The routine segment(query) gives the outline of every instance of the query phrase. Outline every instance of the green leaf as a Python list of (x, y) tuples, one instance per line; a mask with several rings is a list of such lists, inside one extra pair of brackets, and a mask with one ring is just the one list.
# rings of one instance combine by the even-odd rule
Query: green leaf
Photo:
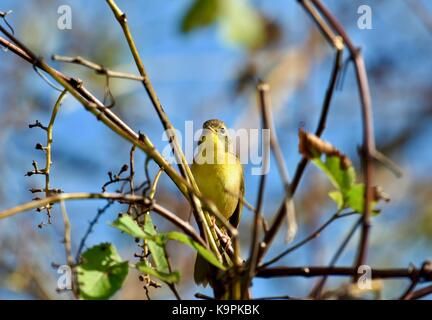
[[(164, 244), (160, 244), (152, 240), (148, 240), (147, 244), (149, 249), (156, 268), (159, 272), (168, 273), (169, 269), (168, 262), (166, 258), (165, 246)], [(155, 237), (158, 235), (154, 227), (150, 214), (146, 214), (145, 217), (144, 229), (145, 233)]]
[[(184, 244), (192, 248), (207, 261), (220, 269), (225, 270), (225, 268), (221, 262), (217, 259), (213, 253), (185, 234), (175, 231), (157, 234), (154, 229), (153, 223), (148, 222), (144, 232), (140, 227), (129, 215), (123, 215), (111, 225), (135, 237), (149, 241), (149, 250), (151, 241), (156, 245), (164, 247), (167, 240), (174, 240)], [(162, 259), (160, 250), (152, 245), (155, 250), (156, 259)], [(168, 270), (163, 267), (160, 271), (166, 272)], [(162, 265), (164, 261), (158, 261)]]
[(229, 42), (240, 45), (249, 49), (254, 49), (260, 47), (265, 41), (266, 35), (264, 21), (258, 13), (249, 2), (248, 0), (222, 0), (223, 7), (222, 5), (220, 20), (223, 37)]
[[(363, 213), (364, 209), (365, 197), (365, 187), (363, 183), (357, 183), (352, 187), (348, 193), (348, 195), (347, 206), (351, 208), (355, 211), (359, 213)], [(375, 209), (375, 207), (377, 203), (377, 201), (372, 201), (371, 204), (372, 215), (377, 216), (380, 212), (380, 210)]]
[(167, 239), (172, 240), (174, 240), (182, 243), (188, 246), (197, 251), (198, 254), (210, 263), (216, 267), (222, 270), (226, 270), (223, 264), (217, 259), (213, 253), (195, 241), (185, 234), (179, 232), (173, 231), (165, 234), (164, 235)]
[(340, 191), (334, 190), (336, 191), (330, 191), (328, 194), (331, 199), (337, 204), (338, 209), (343, 209), (344, 207), (344, 202), (343, 197)]
[(189, 9), (183, 19), (181, 24), (181, 28), (182, 32), (186, 33), (198, 28), (207, 26), (215, 22), (219, 16), (220, 8), (220, 0), (196, 0)]
[(347, 193), (355, 182), (356, 176), (354, 168), (350, 165), (348, 168), (344, 168), (341, 163), (340, 157), (336, 156), (326, 156), (324, 163), (320, 157), (318, 157), (313, 159), (312, 162), (326, 174), (330, 180), (334, 187), (341, 191), (342, 195), (346, 197)]
[(180, 279), (180, 275), (178, 271), (170, 272), (163, 272), (155, 269), (150, 266), (145, 262), (140, 262), (136, 264), (136, 268), (141, 272), (148, 274), (168, 283), (178, 283)]
[(119, 218), (112, 223), (112, 226), (136, 238), (145, 239), (149, 238), (151, 236), (147, 234), (142, 230), (142, 229), (136, 222), (132, 217), (126, 214), (122, 214)]
[(117, 252), (116, 248), (111, 243), (102, 243), (91, 248), (84, 252), (81, 257), (82, 262), (77, 268), (77, 274), (79, 286), (79, 294), (82, 299), (107, 299), (114, 295), (121, 287), (128, 273), (128, 262), (121, 259)]
[(348, 191), (347, 205), (355, 211), (362, 213), (364, 210), (364, 195), (365, 189), (364, 184), (356, 184)]
[[(356, 172), (349, 158), (342, 153), (329, 143), (310, 133), (300, 130), (299, 133), (299, 150), (302, 155), (313, 162), (319, 169), (325, 173), (336, 190), (329, 192), (329, 196), (337, 205), (339, 210), (349, 208), (356, 212), (363, 213), (364, 209), (364, 202), (365, 186), (361, 183), (356, 183)], [(388, 197), (375, 186), (374, 192), (377, 194), (374, 199), (382, 199), (389, 201)], [(379, 210), (373, 209), (378, 201), (372, 201), (371, 205), (372, 213), (375, 214), (379, 213)], [(324, 154), (325, 160), (322, 159)]]
[(168, 273), (169, 271), (168, 262), (166, 258), (165, 247), (165, 242), (157, 233), (152, 222), (150, 214), (145, 215), (144, 231), (131, 216), (125, 214), (118, 218), (112, 225), (122, 231), (136, 238), (139, 238), (147, 241), (148, 247), (151, 253), (152, 258), (155, 264), (155, 268), (159, 271), (163, 273)]

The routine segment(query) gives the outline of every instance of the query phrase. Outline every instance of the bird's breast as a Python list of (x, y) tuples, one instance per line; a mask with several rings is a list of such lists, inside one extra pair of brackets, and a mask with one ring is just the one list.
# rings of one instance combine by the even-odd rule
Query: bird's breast
[(230, 218), (237, 206), (238, 202), (238, 195), (240, 191), (242, 170), (241, 164), (236, 156), (228, 152), (229, 153), (224, 153), (223, 161), (215, 163), (204, 163), (194, 162), (191, 169), (202, 195), (213, 202), (218, 208), (221, 214), (222, 214), (228, 219)]

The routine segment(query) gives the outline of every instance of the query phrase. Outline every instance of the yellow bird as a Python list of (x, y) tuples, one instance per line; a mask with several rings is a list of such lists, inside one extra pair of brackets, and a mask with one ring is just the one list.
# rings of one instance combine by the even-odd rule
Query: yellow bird
[[(220, 212), (234, 227), (238, 226), (240, 220), (242, 208), (242, 202), (238, 198), (244, 196), (244, 184), (243, 169), (239, 159), (230, 149), (231, 141), (225, 124), (222, 120), (212, 119), (203, 123), (203, 132), (198, 143), (198, 151), (194, 158), (191, 169), (199, 189), (203, 196), (214, 203)], [(208, 281), (209, 264), (203, 259), (198, 256), (195, 263), (194, 277), (195, 283), (206, 285)]]

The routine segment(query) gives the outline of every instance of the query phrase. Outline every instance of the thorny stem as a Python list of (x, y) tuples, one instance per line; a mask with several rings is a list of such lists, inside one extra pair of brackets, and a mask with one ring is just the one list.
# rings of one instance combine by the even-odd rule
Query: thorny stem
[[(67, 94), (67, 90), (63, 90), (57, 100), (54, 106), (49, 123), (46, 129), (47, 133), (47, 143), (44, 149), (46, 157), (46, 165), (44, 170), (45, 180), (45, 196), (48, 197), (51, 195), (50, 178), (50, 174), (52, 162), (52, 153), (53, 133), (53, 129), (56, 117), (63, 101)], [(46, 207), (49, 215), (50, 209), (50, 203)]]

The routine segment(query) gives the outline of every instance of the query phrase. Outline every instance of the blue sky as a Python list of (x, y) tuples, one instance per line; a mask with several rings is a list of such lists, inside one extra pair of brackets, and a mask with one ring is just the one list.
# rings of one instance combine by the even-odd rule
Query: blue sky
[[(256, 111), (252, 87), (246, 95), (234, 96), (233, 89), (238, 72), (251, 56), (241, 48), (224, 42), (216, 25), (185, 35), (179, 32), (180, 19), (192, 1), (146, 1), (117, 1), (126, 13), (140, 53), (164, 108), (175, 126), (182, 129), (186, 120), (193, 120), (197, 127), (208, 118), (222, 118), (231, 126), (236, 126)], [(354, 42), (362, 47), (368, 71), (385, 65), (385, 76), (371, 78), (370, 83), (373, 102), (376, 139), (379, 145), (390, 139), (417, 118), (417, 111), (425, 101), (417, 90), (429, 87), (431, 78), (431, 36), (414, 12), (402, 1), (334, 1), (324, 1), (332, 11), (337, 12)], [(15, 27), (16, 35), (47, 60), (52, 53), (90, 57), (102, 56), (100, 43), (104, 43), (104, 54), (112, 63), (109, 68), (137, 73), (120, 29), (104, 1), (43, 1), (43, 7), (36, 1), (20, 1), (2, 0), (0, 10), (14, 10), (9, 20)], [(55, 126), (53, 184), (68, 192), (81, 191), (98, 191), (107, 178), (106, 171), (117, 171), (128, 159), (129, 146), (97, 121), (70, 97), (65, 102)], [(33, 178), (25, 178), (24, 173), (30, 169), (31, 159), (44, 160), (34, 149), (35, 143), (44, 139), (44, 133), (27, 129), (27, 124), (37, 119), (46, 124), (49, 116), (48, 109), (54, 103), (57, 93), (49, 88), (30, 68), (8, 53), (1, 52), (0, 72), (11, 72), (11, 67), (16, 66), (17, 79), (0, 87), (0, 96), (12, 90), (16, 93), (15, 111), (22, 114), (16, 126), (5, 126), (0, 135), (1, 172), (7, 184), (7, 193), (0, 201), (0, 210), (31, 199), (32, 195), (27, 192), (28, 187), (43, 182)], [(382, 239), (412, 215), (408, 187), (414, 180), (430, 181), (432, 152), (430, 146), (431, 128), (426, 126), (417, 136), (396, 154), (396, 162), (407, 172), (402, 181), (384, 174), (384, 187), (397, 194), (391, 204), (385, 206), (383, 215), (376, 219), (372, 239), (371, 262), (384, 265), (388, 262), (402, 266), (423, 261), (432, 245), (427, 241), (420, 240), (405, 250), (403, 255), (394, 252), (394, 245)], [(314, 130), (332, 66), (333, 52), (327, 45), (321, 45), (318, 58), (310, 63), (305, 80), (277, 109), (275, 117), (279, 137), (291, 176), (300, 157), (297, 152), (297, 130), (303, 122), (307, 130)], [(361, 144), (361, 114), (353, 70), (350, 65), (342, 90), (336, 92), (324, 137), (353, 158), (357, 158), (357, 146)], [(295, 52), (304, 44), (313, 25), (296, 1), (252, 1), (260, 10), (280, 24), (284, 32), (279, 47), (261, 53), (257, 60), (268, 68), (279, 61), (274, 55)], [(133, 82), (114, 80), (111, 85), (119, 103), (113, 111), (121, 113), (132, 128), (146, 132), (159, 149), (163, 147), (162, 128), (141, 85)], [(254, 286), (254, 295), (287, 294), (287, 287), (299, 295), (307, 293), (308, 287), (305, 279), (279, 280), (257, 280)], [(75, 239), (81, 238), (89, 221), (103, 202), (68, 203)], [(89, 245), (113, 239), (118, 242), (126, 256), (133, 251), (127, 238), (120, 236), (105, 223), (116, 217), (113, 210), (102, 218), (89, 240)], [(321, 236), (319, 244), (324, 261), (328, 261), (335, 243), (343, 236), (354, 220), (334, 224)], [(274, 167), (270, 174), (264, 210), (270, 214), (276, 210), (283, 194), (277, 172)], [(73, 30), (62, 31), (56, 28), (57, 9), (60, 4), (70, 4), (73, 14)], [(361, 4), (370, 4), (373, 15), (373, 30), (357, 29), (357, 7)], [(282, 261), (294, 265), (307, 264), (314, 260), (312, 245)], [(246, 176), (246, 198), (255, 203), (258, 177)], [(52, 228), (42, 228), (41, 233), (60, 240), (61, 220), (57, 217)], [(82, 68), (55, 64), (67, 72), (84, 78), (90, 76)], [(304, 179), (310, 183), (300, 186), (304, 193), (319, 173), (311, 166)], [(37, 225), (43, 217), (27, 213), (27, 218), (16, 221)], [(355, 240), (340, 263), (351, 264), (356, 244)], [(176, 197), (180, 197), (167, 179), (162, 179), (164, 190)], [(327, 201), (319, 219), (324, 219), (336, 208)], [(91, 81), (89, 87), (102, 97), (104, 87)], [(281, 236), (269, 256), (285, 247)], [(298, 240), (310, 230), (307, 226), (300, 225)], [(56, 245), (55, 259), (62, 260), (61, 245)], [(246, 235), (250, 224), (245, 222), (241, 229)], [(28, 93), (36, 98), (32, 99), (19, 99)], [(258, 127), (259, 123), (250, 123), (250, 127)], [(0, 222), (2, 232), (7, 226)], [(3, 111), (11, 106), (1, 106)]]

